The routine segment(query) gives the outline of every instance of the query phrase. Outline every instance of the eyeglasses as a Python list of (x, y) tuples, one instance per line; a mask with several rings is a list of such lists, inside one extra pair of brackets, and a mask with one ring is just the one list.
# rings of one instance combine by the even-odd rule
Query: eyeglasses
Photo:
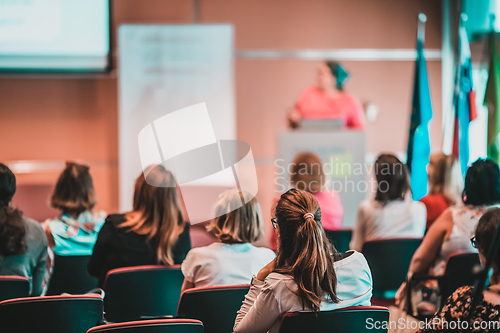
[(271, 220), (272, 224), (275, 229), (277, 228), (277, 218), (272, 218)]
[(472, 237), (471, 239), (470, 237), (470, 240), (472, 247), (476, 248), (476, 237)]

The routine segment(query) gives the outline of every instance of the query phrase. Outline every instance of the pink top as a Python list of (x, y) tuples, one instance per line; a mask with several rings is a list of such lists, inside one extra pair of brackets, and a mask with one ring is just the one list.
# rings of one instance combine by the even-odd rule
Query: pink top
[(349, 128), (364, 129), (364, 118), (362, 106), (356, 98), (348, 93), (342, 92), (335, 94), (330, 94), (321, 90), (314, 86), (312, 86), (303, 90), (298, 99), (295, 106), (300, 113), (302, 118), (307, 119), (342, 119), (344, 122), (344, 126)]
[(324, 229), (329, 230), (336, 230), (341, 229), (342, 226), (344, 210), (341, 201), (339, 193), (335, 191), (323, 191), (325, 192), (312, 193), (316, 198), (320, 204), (321, 212), (321, 221)]
[[(320, 205), (321, 213), (321, 221), (322, 225), (325, 230), (338, 230), (342, 228), (344, 210), (341, 201), (339, 193), (333, 190), (329, 191), (325, 191), (317, 193), (310, 193), (315, 196), (318, 201)], [(275, 232), (271, 232), (271, 249), (276, 250), (277, 248), (277, 237)], [(275, 200), (276, 203), (279, 199), (279, 196)]]

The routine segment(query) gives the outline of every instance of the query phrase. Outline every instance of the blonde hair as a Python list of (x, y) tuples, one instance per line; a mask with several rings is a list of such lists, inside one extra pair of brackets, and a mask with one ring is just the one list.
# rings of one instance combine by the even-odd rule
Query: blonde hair
[[(464, 185), (459, 163), (457, 159), (452, 155), (439, 154), (438, 156), (437, 162), (432, 163), (433, 165), (432, 172), (430, 176), (430, 194), (442, 194), (450, 204), (456, 204), (462, 201), (461, 200)], [(434, 157), (432, 160), (437, 161)]]
[[(258, 202), (255, 198), (250, 199), (251, 195), (245, 192), (240, 193), (237, 189), (231, 189), (224, 192), (220, 195), (215, 208), (215, 215), (217, 216), (208, 227), (208, 230), (212, 232), (224, 243), (230, 244), (239, 243), (251, 243), (259, 240), (263, 233), (263, 220), (260, 206)], [(246, 200), (248, 203), (242, 205)]]
[(313, 193), (321, 192), (321, 190), (326, 181), (326, 176), (323, 169), (322, 161), (319, 156), (311, 152), (301, 152), (295, 156), (292, 165), (290, 179), (292, 186), (298, 189), (307, 191)]
[(120, 224), (119, 227), (126, 228), (140, 235), (147, 235), (148, 241), (152, 241), (156, 248), (157, 260), (158, 264), (174, 264), (173, 260), (172, 249), (184, 227), (184, 221), (176, 183), (172, 174), (161, 165), (156, 165), (145, 171), (146, 177), (143, 172), (136, 181), (134, 194), (133, 211), (125, 214), (126, 221)]

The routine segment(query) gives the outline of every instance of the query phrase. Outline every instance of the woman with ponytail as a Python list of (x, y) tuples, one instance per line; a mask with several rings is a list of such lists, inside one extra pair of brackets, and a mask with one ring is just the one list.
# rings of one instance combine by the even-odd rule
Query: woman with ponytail
[(156, 165), (149, 168), (138, 177), (135, 186), (133, 210), (124, 214), (115, 214), (109, 215), (99, 233), (88, 267), (89, 273), (99, 279), (99, 287), (102, 287), (108, 271), (115, 268), (142, 265), (172, 265), (182, 263), (191, 246), (189, 232), (189, 224), (184, 221), (177, 186), (173, 175), (161, 165)]
[(22, 212), (17, 209), (10, 206), (10, 202), (16, 190), (16, 178), (10, 169), (5, 165), (0, 163), (0, 275), (13, 275), (27, 277), (30, 283), (30, 296), (41, 296), (43, 289), (43, 283), (48, 254), (47, 249), (48, 245), (44, 230), (39, 223), (35, 221), (22, 216)]
[(370, 269), (362, 254), (355, 251), (344, 253), (338, 253), (327, 239), (321, 224), (321, 211), (317, 199), (310, 193), (292, 188), (281, 196), (276, 207), (276, 218), (272, 219), (278, 238), (278, 249), (276, 258), (263, 268), (259, 272), (252, 280), (252, 285), (237, 316), (234, 328), (235, 333), (249, 332), (253, 333), (268, 332), (278, 332), (281, 319), (285, 313), (298, 311), (315, 312), (322, 310), (331, 310), (348, 306), (369, 305), (372, 294), (372, 281)]

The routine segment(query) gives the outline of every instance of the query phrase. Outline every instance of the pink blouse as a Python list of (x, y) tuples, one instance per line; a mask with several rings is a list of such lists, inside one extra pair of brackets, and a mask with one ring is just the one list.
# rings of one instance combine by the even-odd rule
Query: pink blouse
[(362, 106), (356, 98), (348, 93), (342, 92), (335, 94), (330, 94), (321, 90), (314, 86), (312, 86), (303, 90), (298, 99), (295, 106), (300, 113), (302, 118), (307, 119), (340, 119), (344, 121), (344, 126), (349, 128), (364, 129), (365, 124)]

